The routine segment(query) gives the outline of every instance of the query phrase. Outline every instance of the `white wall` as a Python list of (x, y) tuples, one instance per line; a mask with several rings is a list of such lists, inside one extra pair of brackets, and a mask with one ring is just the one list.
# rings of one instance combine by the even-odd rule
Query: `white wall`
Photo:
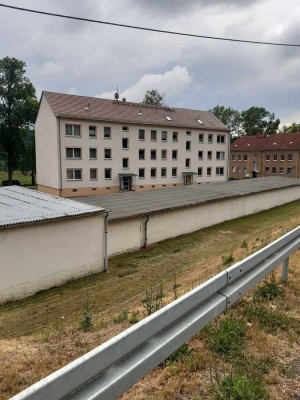
[(104, 218), (103, 214), (94, 215), (66, 220), (48, 222), (14, 227), (0, 230), (0, 302), (24, 297), (43, 289), (62, 284), (68, 280), (95, 272), (103, 270), (103, 252)]
[[(147, 226), (148, 232), (148, 244), (152, 244), (167, 239), (191, 232), (226, 221), (262, 211), (296, 200), (300, 198), (300, 186), (256, 194), (209, 203), (193, 207), (183, 208), (173, 211), (151, 215)], [(109, 223), (109, 241), (108, 254), (111, 255), (117, 253), (135, 249), (141, 247), (144, 242), (144, 224), (145, 218), (141, 218), (125, 221), (115, 222)]]

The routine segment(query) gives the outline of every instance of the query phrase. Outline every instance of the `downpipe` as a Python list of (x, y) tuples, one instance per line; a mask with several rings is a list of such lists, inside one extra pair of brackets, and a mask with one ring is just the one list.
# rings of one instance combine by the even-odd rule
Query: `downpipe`
[(104, 216), (104, 271), (107, 272), (108, 272), (108, 249), (107, 251), (108, 245), (108, 223), (109, 211), (105, 211)]
[(144, 225), (144, 243), (143, 248), (146, 249), (147, 247), (148, 236), (147, 235), (147, 225), (149, 221), (149, 215), (147, 215)]

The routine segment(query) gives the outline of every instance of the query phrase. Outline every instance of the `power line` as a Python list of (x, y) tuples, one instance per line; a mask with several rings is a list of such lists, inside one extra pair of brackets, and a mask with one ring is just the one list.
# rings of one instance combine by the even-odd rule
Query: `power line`
[(0, 4), (0, 6), (16, 10), (22, 11), (55, 17), (63, 18), (80, 21), (101, 24), (120, 27), (140, 30), (161, 33), (190, 37), (206, 39), (245, 43), (251, 44), (268, 45), (276, 46), (295, 47), (300, 47), (300, 44), (278, 43), (274, 42), (270, 42), (247, 40), (237, 39), (221, 37), (202, 35), (180, 32), (165, 30), (144, 27), (132, 25), (123, 24), (91, 19), (84, 18), (61, 14), (47, 12), (36, 10), (19, 7), (4, 4)]

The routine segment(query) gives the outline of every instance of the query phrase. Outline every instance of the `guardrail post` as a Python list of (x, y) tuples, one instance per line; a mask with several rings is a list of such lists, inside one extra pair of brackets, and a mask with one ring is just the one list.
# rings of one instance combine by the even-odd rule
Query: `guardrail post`
[(282, 265), (282, 281), (285, 282), (288, 280), (288, 270), (289, 258), (285, 259)]

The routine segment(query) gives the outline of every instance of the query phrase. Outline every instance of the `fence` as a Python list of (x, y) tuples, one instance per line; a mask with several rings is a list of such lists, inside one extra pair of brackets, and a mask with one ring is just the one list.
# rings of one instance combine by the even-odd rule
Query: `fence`
[(170, 304), (103, 344), (15, 396), (12, 400), (46, 400), (71, 399), (75, 400), (84, 399), (114, 399), (123, 393), (195, 334), (252, 288), (269, 273), (282, 263), (282, 280), (288, 280), (288, 257), (300, 247), (300, 226), (264, 248), (220, 273)]

